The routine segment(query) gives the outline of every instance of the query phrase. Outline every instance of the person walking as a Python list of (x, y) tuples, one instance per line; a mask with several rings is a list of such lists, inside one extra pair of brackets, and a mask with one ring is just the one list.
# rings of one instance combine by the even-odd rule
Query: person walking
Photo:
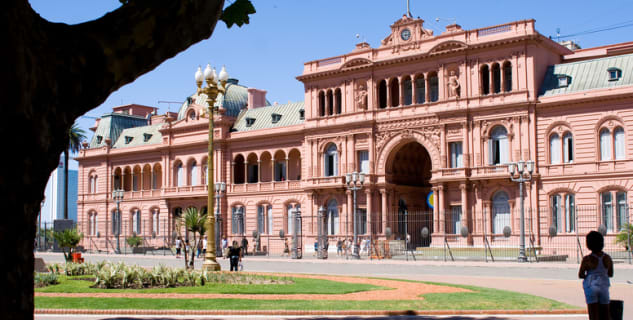
[(180, 258), (182, 243), (181, 237), (178, 237), (175, 242), (176, 253), (176, 257), (177, 259)]
[(226, 237), (227, 236), (224, 236), (221, 243), (222, 254), (224, 259), (227, 259), (228, 255), (228, 241)]
[(284, 241), (284, 250), (281, 256), (283, 257), (284, 255), (289, 256), (289, 246), (287, 238)]
[(232, 244), (232, 246), (228, 247), (228, 254), (230, 261), (230, 271), (238, 271), (238, 266), (242, 256), (242, 251), (241, 247), (238, 246), (238, 243), (235, 239)]
[(604, 247), (604, 237), (599, 232), (591, 231), (586, 237), (586, 244), (591, 253), (583, 258), (578, 274), (579, 278), (583, 279), (583, 288), (587, 305), (589, 318), (591, 320), (609, 320), (609, 305), (610, 301), (609, 292), (610, 282), (609, 278), (613, 276), (613, 262), (610, 256), (602, 251)]
[(247, 247), (248, 249), (248, 239), (247, 241), (246, 237), (243, 237), (241, 242), (242, 248), (242, 253), (244, 256), (248, 254)]
[(203, 237), (202, 244), (202, 250), (203, 256), (206, 256), (207, 246), (207, 241), (206, 236), (204, 239)]
[(343, 242), (339, 237), (336, 244), (337, 248), (337, 256), (341, 256), (343, 253)]

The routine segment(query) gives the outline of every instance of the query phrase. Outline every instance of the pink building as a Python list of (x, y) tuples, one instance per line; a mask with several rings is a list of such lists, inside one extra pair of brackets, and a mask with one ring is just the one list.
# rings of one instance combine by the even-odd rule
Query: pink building
[[(438, 36), (423, 26), (423, 20), (402, 16), (377, 48), (361, 42), (348, 54), (305, 63), (303, 74), (296, 78), (305, 85), (305, 101), (271, 106), (265, 98), (266, 91), (246, 87), (231, 79), (226, 94), (217, 103), (223, 113), (215, 118), (215, 181), (227, 182), (227, 191), (220, 201), (223, 234), (238, 240), (245, 234), (252, 244), (252, 231), (259, 231), (265, 249), (279, 254), (284, 246), (278, 231), (293, 233), (289, 210), (300, 207), (302, 216), (303, 251), (310, 252), (317, 234), (319, 208), (323, 207), (330, 243), (353, 234), (352, 195), (345, 185), (345, 174), (355, 171), (366, 173), (364, 188), (357, 193), (359, 232), (364, 237), (404, 239), (405, 231), (411, 235), (412, 247), (442, 246), (446, 243), (468, 247), (517, 247), (520, 225), (518, 184), (509, 180), (508, 162), (535, 160), (533, 179), (525, 184), (526, 232), (531, 244), (543, 253), (576, 255), (576, 237), (604, 225), (607, 230), (607, 245), (614, 248), (613, 237), (630, 218), (627, 207), (633, 202), (633, 138), (633, 42), (586, 49), (561, 45), (536, 32), (533, 19), (466, 31), (454, 23)], [(182, 106), (177, 114), (156, 115), (154, 108), (136, 105), (120, 106), (96, 121), (92, 140), (79, 155), (78, 219), (85, 235), (84, 246), (112, 251), (112, 214), (117, 208), (110, 195), (113, 189), (123, 188), (123, 238), (133, 233), (144, 236), (148, 245), (161, 246), (171, 241), (175, 217), (189, 206), (207, 210), (206, 164), (208, 119), (202, 118), (206, 98), (193, 95)]]

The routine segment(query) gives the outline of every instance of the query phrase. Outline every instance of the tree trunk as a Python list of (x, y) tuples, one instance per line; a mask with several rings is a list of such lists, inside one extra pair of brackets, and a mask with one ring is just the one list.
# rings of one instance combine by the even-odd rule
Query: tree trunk
[(0, 286), (5, 292), (0, 299), (0, 313), (3, 319), (32, 319), (34, 311), (33, 297), (34, 243), (37, 216), (49, 175), (57, 167), (60, 153), (68, 148), (68, 132), (76, 118), (99, 105), (114, 91), (199, 41), (210, 37), (223, 8), (224, 0), (135, 0), (97, 20), (71, 26), (61, 23), (49, 23), (33, 11), (27, 0), (2, 0), (0, 4), (0, 38), (4, 49), (0, 51), (0, 97), (3, 115), (0, 119), (0, 136), (5, 137), (4, 148), (11, 151), (11, 156), (5, 155), (2, 161), (4, 170), (0, 170), (0, 195), (4, 214), (0, 222)]

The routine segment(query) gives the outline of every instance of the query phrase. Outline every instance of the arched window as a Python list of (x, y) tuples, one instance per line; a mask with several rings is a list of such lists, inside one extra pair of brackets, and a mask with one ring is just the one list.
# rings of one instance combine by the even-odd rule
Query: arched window
[(496, 165), (508, 163), (509, 151), (509, 147), (507, 133), (505, 127), (501, 126), (497, 126), (491, 130), (490, 145), (490, 165)]
[(433, 72), (429, 74), (429, 80), (428, 78), (429, 84), (429, 98), (430, 102), (435, 102), (439, 100), (439, 85), (437, 73)]
[(184, 186), (184, 182), (185, 178), (184, 175), (184, 171), (182, 162), (178, 162), (175, 167), (175, 174), (174, 181), (177, 187), (179, 187)]
[(328, 90), (327, 93), (327, 115), (330, 116), (334, 114), (334, 102), (333, 95), (331, 90)]
[(240, 207), (234, 206), (232, 208), (232, 234), (241, 235), (239, 234), (244, 234), (244, 218), (245, 212), (244, 207)]
[(136, 235), (140, 235), (141, 233), (141, 224), (142, 226), (141, 217), (141, 213), (139, 209), (134, 209), (131, 214), (132, 225), (132, 229), (131, 231), (132, 233), (136, 233)]
[(135, 191), (140, 191), (141, 169), (139, 166), (135, 166), (133, 171), (132, 180), (132, 190)]
[(267, 215), (268, 211), (267, 209), (268, 205), (263, 204), (259, 204), (257, 208), (257, 230), (260, 235), (263, 234), (269, 234), (269, 225), (266, 223), (268, 222)]
[(95, 212), (91, 212), (89, 215), (89, 234), (92, 236), (96, 236), (98, 231), (97, 218), (97, 213)]
[(576, 222), (575, 203), (575, 195), (570, 193), (565, 194), (552, 194), (550, 197), (551, 212), (552, 216), (551, 215), (552, 226), (556, 227), (557, 232), (561, 233), (562, 232), (570, 233), (575, 231)]
[(152, 188), (155, 189), (160, 189), (162, 186), (162, 170), (160, 164), (155, 164), (153, 169), (152, 180)]
[(205, 160), (202, 167), (202, 171), (201, 182), (202, 180), (204, 185), (208, 185), (208, 164), (207, 160)]
[(572, 132), (566, 132), (563, 136), (563, 161), (566, 163), (573, 163), (574, 158), (573, 145), (573, 137), (571, 133)]
[(287, 221), (286, 228), (286, 234), (294, 234), (294, 220), (293, 213), (294, 209), (292, 204), (288, 204), (286, 208), (286, 223)]
[(425, 84), (425, 80), (424, 75), (420, 75), (420, 76), (416, 78), (415, 82), (416, 98), (416, 103), (419, 104), (425, 103), (425, 99), (426, 99), (425, 95), (426, 93)]
[(115, 170), (113, 182), (113, 188), (114, 190), (118, 190), (122, 189), (122, 177), (121, 168), (120, 168), (115, 169)]
[(234, 162), (233, 163), (233, 183), (236, 184), (241, 184), (245, 183), (245, 171), (244, 166), (246, 165), (244, 157), (242, 155), (238, 154), (235, 158)]
[(603, 128), (600, 132), (600, 160), (611, 160), (612, 158), (612, 146), (611, 135), (609, 129), (605, 128)]
[(482, 95), (488, 95), (490, 92), (490, 74), (488, 65), (483, 65), (480, 70), (480, 91)]
[(338, 152), (335, 144), (330, 144), (327, 148), (324, 157), (324, 172), (326, 177), (333, 176), (338, 176)]
[(339, 218), (338, 205), (336, 199), (332, 199), (328, 202), (327, 209), (327, 235), (334, 235), (339, 234), (340, 227)]
[(400, 94), (399, 82), (398, 78), (394, 78), (391, 80), (390, 87), (391, 103), (391, 107), (396, 107), (400, 105), (400, 100), (399, 102)]
[(602, 211), (602, 223), (606, 228), (608, 232), (620, 232), (628, 222), (628, 215), (627, 194), (625, 191), (606, 191), (601, 193)]
[(338, 87), (335, 91), (335, 100), (334, 98), (335, 104), (335, 113), (337, 114), (341, 114), (342, 112), (342, 100), (341, 91)]
[(618, 160), (624, 160), (625, 158), (625, 138), (624, 129), (621, 127), (617, 127), (614, 131), (614, 137), (615, 159)]
[(404, 105), (410, 105), (414, 102), (412, 100), (413, 88), (411, 78), (408, 76), (406, 76), (403, 81), (403, 89), (404, 93), (403, 97), (404, 101)]
[(505, 92), (508, 92), (512, 91), (512, 66), (510, 62), (506, 61), (503, 65), (504, 82), (503, 86)]
[(501, 72), (500, 67), (498, 63), (494, 63), (492, 67), (493, 85), (493, 92), (498, 94), (501, 90)]
[(561, 147), (560, 139), (558, 135), (558, 134), (555, 133), (550, 136), (549, 142), (550, 150), (550, 163), (553, 164), (560, 164), (561, 162), (561, 153), (560, 155)]
[(379, 83), (378, 87), (379, 109), (383, 109), (387, 107), (387, 89), (386, 80), (381, 80)]
[(504, 227), (510, 225), (510, 211), (509, 198), (506, 192), (500, 191), (495, 193), (492, 200), (492, 208), (493, 230), (493, 234), (502, 234)]
[(198, 185), (199, 183), (199, 174), (197, 164), (195, 160), (191, 162), (189, 173), (190, 175), (189, 180), (192, 186)]
[(323, 117), (324, 116), (326, 115), (325, 100), (325, 95), (323, 91), (320, 91), (318, 96), (319, 110), (319, 115)]

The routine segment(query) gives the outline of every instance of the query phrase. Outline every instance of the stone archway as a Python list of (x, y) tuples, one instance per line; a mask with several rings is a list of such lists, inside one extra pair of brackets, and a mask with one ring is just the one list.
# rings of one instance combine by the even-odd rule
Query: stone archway
[(404, 240), (409, 236), (410, 241), (409, 248), (413, 250), (418, 247), (429, 246), (431, 241), (430, 236), (422, 238), (422, 229), (427, 228), (429, 236), (433, 231), (433, 214), (432, 209), (427, 203), (427, 197), (431, 190), (431, 183), (433, 163), (431, 154), (423, 144), (412, 138), (402, 139), (389, 150), (389, 154), (384, 158), (384, 180), (394, 194), (388, 215), (391, 221), (387, 221), (395, 237)]

